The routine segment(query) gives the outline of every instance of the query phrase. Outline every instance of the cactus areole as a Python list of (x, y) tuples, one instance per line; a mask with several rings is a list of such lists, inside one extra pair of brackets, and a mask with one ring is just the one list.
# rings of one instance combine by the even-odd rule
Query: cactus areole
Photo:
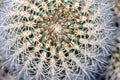
[[(4, 18), (0, 32), (0, 52), (3, 56), (5, 60), (3, 67), (7, 67), (9, 69), (10, 73), (17, 74), (17, 79), (21, 78), (25, 80), (96, 80), (96, 74), (102, 71), (102, 67), (106, 62), (106, 57), (111, 54), (109, 53), (112, 42), (112, 36), (115, 29), (112, 24), (114, 19), (113, 12), (109, 9), (111, 9), (113, 3), (108, 0), (16, 0), (9, 2), (11, 7), (12, 6), (9, 10), (8, 8), (3, 9), (7, 15), (4, 16)], [(4, 9), (8, 9), (7, 11)]]

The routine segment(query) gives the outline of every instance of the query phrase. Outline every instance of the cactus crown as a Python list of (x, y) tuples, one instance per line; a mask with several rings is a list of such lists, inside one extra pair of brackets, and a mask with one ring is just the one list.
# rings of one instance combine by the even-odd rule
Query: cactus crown
[(70, 80), (84, 79), (88, 80), (95, 79), (95, 78), (92, 73), (96, 73), (99, 69), (102, 70), (100, 65), (105, 63), (105, 61), (104, 57), (109, 54), (108, 52), (110, 47), (108, 43), (111, 39), (112, 32), (114, 29), (111, 24), (111, 20), (113, 19), (113, 14), (111, 10), (110, 12), (111, 5), (108, 0), (18, 0), (20, 1), (15, 1), (11, 4), (15, 5), (13, 7), (9, 12), (10, 13), (7, 19), (4, 23), (4, 35), (2, 35), (2, 41), (1, 45), (5, 46), (0, 49), (7, 54), (5, 56), (6, 60), (7, 58), (6, 65), (9, 67), (10, 71), (14, 71), (14, 73), (18, 72), (19, 76), (25, 75), (23, 77), (24, 79), (33, 80), (31, 79), (40, 80), (44, 79), (47, 80), (57, 80), (61, 79)]

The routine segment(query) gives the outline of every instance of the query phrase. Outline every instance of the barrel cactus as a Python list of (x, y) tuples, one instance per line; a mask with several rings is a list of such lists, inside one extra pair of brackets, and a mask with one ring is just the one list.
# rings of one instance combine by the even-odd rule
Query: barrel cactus
[[(113, 26), (114, 20), (114, 12), (110, 9), (114, 6), (114, 2), (107, 0), (10, 0), (9, 7), (2, 9), (4, 13), (2, 15), (2, 20), (0, 32), (1, 32), (0, 37), (0, 52), (3, 56), (4, 60), (3, 67), (7, 68), (12, 75), (17, 75), (16, 79), (31, 80), (96, 80), (96, 76), (100, 74), (103, 70), (104, 65), (107, 63), (107, 58), (110, 54), (112, 44), (114, 44), (113, 37), (112, 37), (116, 28)], [(7, 1), (9, 0), (4, 0)]]

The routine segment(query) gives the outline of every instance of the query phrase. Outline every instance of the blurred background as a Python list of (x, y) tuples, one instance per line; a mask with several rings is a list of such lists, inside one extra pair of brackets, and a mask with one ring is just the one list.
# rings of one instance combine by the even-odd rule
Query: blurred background
[[(118, 4), (117, 2), (115, 7), (114, 8), (114, 9), (116, 17), (116, 23), (115, 24), (117, 28), (118, 26), (118, 31), (115, 33), (117, 33), (116, 35), (116, 39), (115, 42), (116, 40), (116, 45), (112, 48), (113, 54), (110, 59), (109, 64), (110, 65), (106, 66), (106, 69), (104, 73), (103, 72), (103, 76), (101, 76), (99, 80), (120, 80), (120, 0), (118, 0)], [(9, 73), (8, 75), (8, 70), (4, 69), (2, 69), (1, 65), (0, 67), (0, 80), (17, 80), (13, 77), (15, 76), (11, 76)], [(0, 61), (2, 59), (1, 55), (0, 57)], [(0, 66), (1, 64), (3, 62), (0, 62)], [(98, 80), (97, 78), (96, 80)], [(1, 3), (1, 0), (0, 1)]]

